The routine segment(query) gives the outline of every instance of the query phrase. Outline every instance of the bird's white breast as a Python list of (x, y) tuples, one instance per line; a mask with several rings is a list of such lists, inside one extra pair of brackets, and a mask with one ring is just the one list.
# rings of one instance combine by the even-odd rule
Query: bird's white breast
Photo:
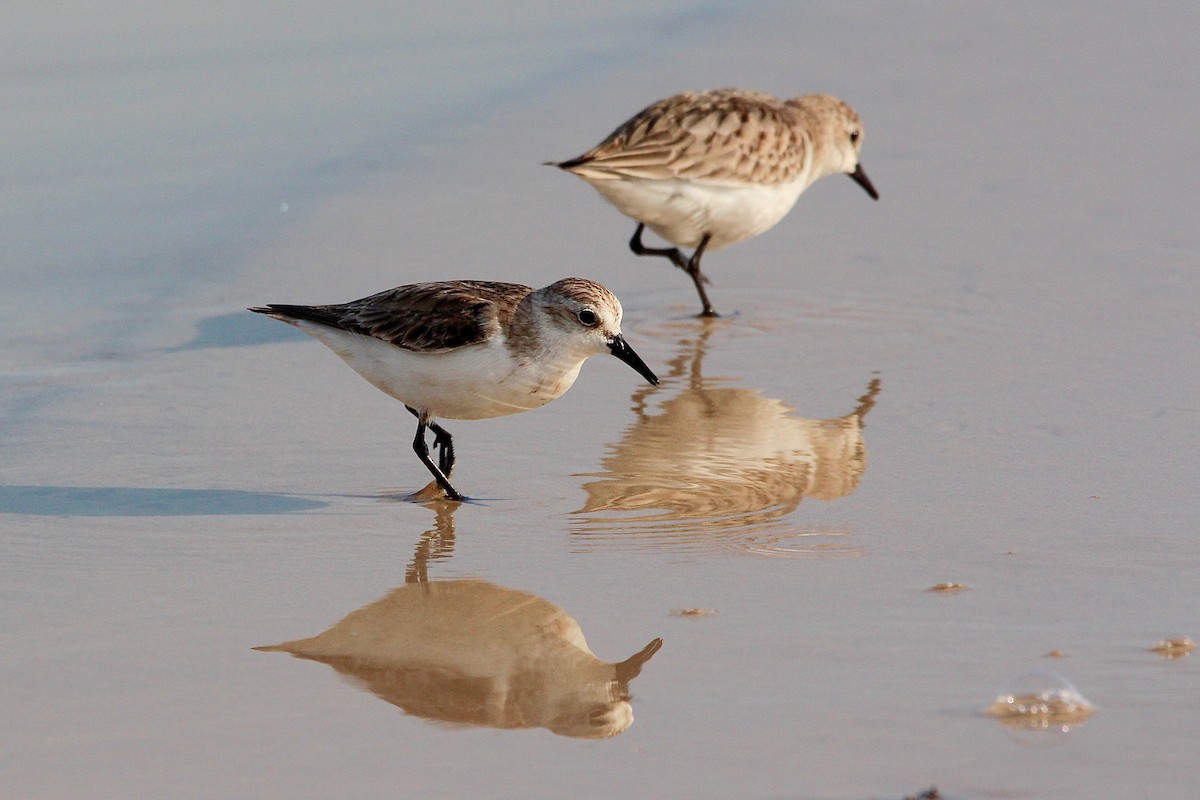
[(517, 413), (545, 405), (569, 389), (578, 374), (584, 358), (563, 354), (532, 359), (516, 359), (500, 336), (486, 342), (443, 352), (426, 353), (409, 351), (375, 338), (301, 320), (296, 326), (324, 343), (374, 386), (408, 406), (428, 412), (434, 417), (454, 419), (482, 419)]
[(707, 232), (712, 235), (706, 250), (716, 250), (765, 232), (786, 216), (808, 184), (806, 175), (799, 180), (784, 184), (771, 185), (678, 179), (656, 180), (629, 178), (589, 181), (604, 197), (626, 215), (645, 224), (664, 239), (682, 247), (696, 247)]

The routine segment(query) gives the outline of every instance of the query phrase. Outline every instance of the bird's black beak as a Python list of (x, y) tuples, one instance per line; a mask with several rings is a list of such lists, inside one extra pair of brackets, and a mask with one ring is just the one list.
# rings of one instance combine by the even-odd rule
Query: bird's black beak
[(849, 176), (857, 183), (875, 200), (879, 200), (879, 195), (860, 164), (856, 168)]
[(633, 368), (653, 385), (659, 385), (659, 379), (629, 345), (621, 334), (617, 334), (609, 341), (608, 346), (613, 355)]

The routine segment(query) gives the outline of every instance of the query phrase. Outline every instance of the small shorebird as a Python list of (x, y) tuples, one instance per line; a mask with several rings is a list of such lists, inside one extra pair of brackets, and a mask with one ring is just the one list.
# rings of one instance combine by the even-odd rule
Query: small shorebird
[[(781, 101), (764, 93), (727, 89), (698, 93), (682, 93), (654, 103), (622, 124), (597, 146), (572, 160), (545, 163), (575, 174), (596, 188), (608, 201), (639, 223), (629, 245), (636, 255), (664, 256), (691, 276), (703, 305), (702, 316), (717, 316), (702, 285), (708, 281), (699, 268), (702, 255), (765, 232), (779, 222), (793, 206), (802, 192), (819, 178), (836, 173), (849, 174), (874, 200), (879, 197), (858, 160), (864, 130), (857, 114), (846, 104), (830, 95), (807, 95)], [(677, 248), (654, 248), (643, 245), (641, 236), (646, 226)], [(677, 246), (695, 248), (686, 259)]]
[[(627, 343), (620, 331), (622, 308), (617, 298), (601, 284), (578, 278), (568, 278), (537, 290), (518, 284), (478, 281), (435, 282), (402, 286), (344, 304), (308, 306), (274, 304), (250, 309), (294, 326), (324, 343), (374, 386), (402, 402), (419, 420), (413, 449), (450, 500), (463, 499), (449, 482), (455, 459), (451, 435), (434, 418), (481, 419), (517, 413), (545, 405), (565, 393), (575, 381), (584, 360), (595, 354), (612, 353), (655, 385), (657, 377)], [(425, 438), (426, 429), (432, 430), (439, 463), (433, 464)]]

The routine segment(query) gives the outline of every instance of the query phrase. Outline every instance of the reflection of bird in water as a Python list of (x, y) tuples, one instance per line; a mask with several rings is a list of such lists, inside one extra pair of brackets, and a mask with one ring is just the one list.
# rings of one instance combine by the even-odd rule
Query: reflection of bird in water
[(830, 420), (797, 418), (783, 402), (762, 396), (757, 390), (721, 386), (724, 380), (703, 378), (700, 370), (711, 326), (706, 323), (704, 333), (694, 341), (685, 340), (680, 354), (670, 362), (669, 376), (663, 380), (663, 388), (686, 381), (683, 390), (649, 408), (655, 390), (634, 394), (638, 418), (603, 460), (604, 472), (586, 476), (598, 479), (585, 485), (588, 500), (576, 517), (576, 533), (669, 533), (674, 542), (705, 536), (705, 531), (761, 526), (793, 512), (805, 497), (831, 500), (849, 495), (858, 485), (867, 463), (862, 421), (881, 390), (880, 379), (874, 378), (852, 412)]
[[(562, 609), (534, 595), (478, 580), (425, 581), (426, 560), (437, 548), (424, 547), (439, 538), (426, 536), (418, 547), (406, 584), (349, 615), (318, 636), (255, 649), (288, 652), (297, 657), (326, 663), (355, 684), (412, 715), (448, 723), (509, 729), (544, 727), (559, 735), (584, 738), (606, 738), (623, 732), (633, 721), (629, 684), (663, 644), (658, 638), (621, 663), (603, 662), (591, 652), (576, 621)], [(441, 543), (453, 540), (453, 517), (438, 522)]]

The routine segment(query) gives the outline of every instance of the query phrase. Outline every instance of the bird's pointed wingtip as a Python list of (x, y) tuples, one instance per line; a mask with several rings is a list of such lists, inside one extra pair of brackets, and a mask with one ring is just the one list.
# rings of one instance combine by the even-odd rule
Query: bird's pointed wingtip
[(591, 161), (591, 158), (584, 156), (580, 156), (575, 158), (559, 161), (551, 161), (543, 162), (543, 165), (556, 167), (564, 171), (570, 172), (575, 168), (587, 163)]

